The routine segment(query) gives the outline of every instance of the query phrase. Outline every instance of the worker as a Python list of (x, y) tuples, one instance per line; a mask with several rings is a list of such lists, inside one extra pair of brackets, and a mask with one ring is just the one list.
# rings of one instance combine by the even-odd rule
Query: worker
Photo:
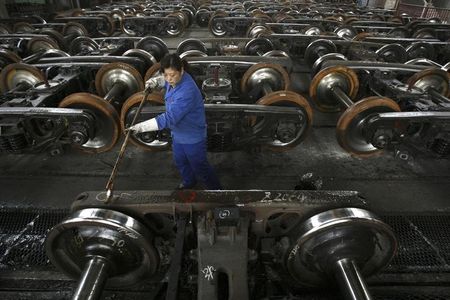
[(160, 130), (167, 128), (171, 129), (172, 139), (172, 146), (174, 162), (182, 177), (182, 182), (178, 185), (177, 189), (190, 189), (196, 186), (198, 180), (204, 183), (208, 190), (221, 190), (221, 185), (213, 169), (208, 162), (206, 153), (207, 143), (206, 145), (207, 129), (203, 98), (201, 92), (192, 77), (187, 71), (187, 66), (186, 62), (181, 60), (177, 54), (167, 54), (160, 62), (161, 66), (160, 71), (163, 75), (156, 76), (149, 79), (146, 83), (146, 89), (165, 86), (165, 103), (166, 111), (152, 119), (142, 122), (128, 128), (135, 133)]

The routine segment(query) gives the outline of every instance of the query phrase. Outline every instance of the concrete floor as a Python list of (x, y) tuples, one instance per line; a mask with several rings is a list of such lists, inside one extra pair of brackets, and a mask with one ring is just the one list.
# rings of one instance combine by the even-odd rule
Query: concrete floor
[[(322, 190), (357, 190), (377, 211), (390, 212), (400, 211), (425, 212), (450, 212), (449, 196), (450, 192), (450, 160), (418, 158), (407, 162), (395, 159), (391, 153), (368, 159), (354, 158), (343, 151), (337, 143), (334, 128), (338, 115), (324, 115), (314, 110), (314, 127), (304, 142), (291, 151), (278, 153), (268, 152), (257, 153), (239, 152), (209, 154), (210, 163), (214, 166), (225, 189), (254, 189), (293, 189), (303, 174), (311, 173), (322, 179)], [(62, 156), (52, 157), (45, 153), (36, 155), (0, 155), (0, 205), (9, 206), (68, 207), (79, 193), (90, 190), (103, 190), (108, 179), (122, 142), (111, 151), (103, 154), (89, 155), (69, 149)], [(119, 190), (162, 190), (173, 189), (181, 180), (173, 164), (171, 152), (150, 153), (130, 145), (127, 149), (114, 187)], [(181, 37), (164, 39), (172, 52), (181, 40), (192, 37), (199, 38), (212, 37), (205, 28), (188, 29)]]

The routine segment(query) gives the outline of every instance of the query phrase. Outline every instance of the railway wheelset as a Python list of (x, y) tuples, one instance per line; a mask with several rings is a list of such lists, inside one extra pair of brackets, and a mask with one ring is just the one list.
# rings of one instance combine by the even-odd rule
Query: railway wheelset
[[(277, 191), (231, 191), (220, 193), (199, 192), (195, 203), (185, 204), (179, 196), (141, 191), (124, 194), (117, 193), (109, 203), (102, 203), (106, 192), (85, 192), (75, 200), (71, 215), (51, 229), (47, 236), (45, 246), (50, 261), (60, 270), (78, 282), (73, 294), (73, 299), (100, 299), (103, 290), (137, 287), (144, 282), (170, 299), (181, 297), (204, 299), (220, 299), (221, 295), (228, 295), (229, 299), (248, 299), (262, 295), (270, 296), (282, 293), (300, 295), (313, 289), (328, 287), (333, 290), (339, 288), (342, 299), (373, 299), (365, 279), (378, 272), (388, 264), (397, 251), (397, 240), (391, 228), (372, 212), (363, 207), (352, 192), (343, 192), (333, 201), (327, 203), (322, 199), (335, 196), (320, 191), (307, 193), (300, 191), (285, 191), (285, 197), (293, 200), (275, 202), (269, 209), (264, 201)], [(266, 265), (266, 270), (257, 267), (261, 264)], [(304, 206), (304, 199), (308, 199), (308, 206)], [(145, 202), (153, 198), (153, 203)]]

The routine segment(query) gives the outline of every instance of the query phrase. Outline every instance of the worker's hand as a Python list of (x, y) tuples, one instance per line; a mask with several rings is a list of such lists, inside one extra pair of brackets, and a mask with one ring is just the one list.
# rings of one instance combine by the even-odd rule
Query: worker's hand
[(159, 129), (158, 126), (156, 119), (157, 118), (152, 118), (152, 119), (136, 124), (125, 129), (125, 132), (131, 131), (133, 134), (138, 133), (145, 132), (156, 131)]
[(127, 128), (124, 129), (125, 134), (126, 133), (131, 132), (133, 134), (138, 133), (136, 128), (135, 126), (137, 125), (132, 125), (134, 126), (131, 126)]
[(163, 87), (165, 83), (164, 76), (161, 74), (155, 75), (157, 76), (152, 77), (146, 81), (145, 86), (145, 90), (150, 90), (155, 89), (161, 87)]

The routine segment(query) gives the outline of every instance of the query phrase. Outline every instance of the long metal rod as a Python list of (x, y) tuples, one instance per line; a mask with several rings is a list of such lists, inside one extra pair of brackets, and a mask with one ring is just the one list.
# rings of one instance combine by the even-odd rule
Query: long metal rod
[(353, 105), (354, 103), (348, 95), (344, 92), (342, 90), (339, 86), (333, 86), (332, 88), (331, 86), (331, 91), (337, 100), (338, 100), (347, 108)]
[(6, 92), (10, 93), (17, 92), (22, 92), (27, 90), (32, 87), (28, 82), (24, 81), (20, 82), (12, 89)]
[(444, 96), (433, 88), (429, 88), (431, 89), (428, 89), (428, 93), (436, 100), (437, 100), (442, 103), (450, 103), (450, 99)]
[(102, 257), (96, 256), (89, 260), (84, 269), (80, 280), (76, 290), (71, 300), (95, 300), (99, 299), (103, 290), (104, 285), (108, 277), (108, 264), (107, 260)]
[[(126, 134), (125, 139), (122, 145), (114, 166), (112, 172), (108, 181), (106, 185), (106, 198), (105, 202), (107, 203), (112, 199), (113, 195), (113, 190), (114, 180), (117, 174), (118, 168), (119, 165), (124, 154), (131, 132), (132, 131), (128, 131)], [(148, 90), (144, 90), (144, 94), (137, 111), (130, 125), (130, 127), (134, 125), (137, 119), (137, 118), (141, 111), (144, 103), (150, 93), (150, 92), (149, 88)]]
[(322, 69), (332, 66), (345, 66), (351, 69), (356, 70), (385, 70), (390, 71), (411, 72), (418, 72), (430, 68), (430, 66), (424, 65), (415, 65), (395, 63), (377, 62), (369, 61), (371, 62), (361, 61), (350, 61), (334, 60), (330, 60), (323, 63)]
[(345, 299), (350, 300), (373, 300), (369, 292), (364, 280), (361, 275), (358, 267), (354, 261), (350, 259), (342, 259), (337, 261), (335, 265), (335, 277), (337, 280)]
[(368, 124), (379, 122), (383, 122), (390, 121), (392, 122), (397, 121), (425, 122), (429, 123), (434, 122), (432, 123), (441, 122), (450, 122), (450, 112), (436, 111), (437, 112), (431, 111), (411, 111), (409, 112), (389, 112), (373, 114), (373, 116), (368, 120)]

